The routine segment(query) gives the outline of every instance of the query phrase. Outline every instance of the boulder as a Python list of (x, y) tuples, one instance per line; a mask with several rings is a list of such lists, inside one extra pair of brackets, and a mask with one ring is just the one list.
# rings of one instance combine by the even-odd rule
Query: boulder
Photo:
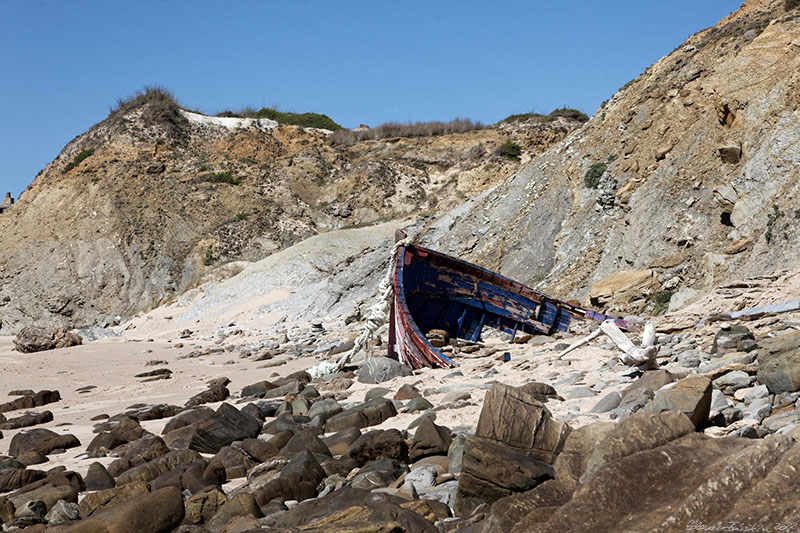
[(94, 517), (106, 523), (109, 533), (137, 533), (141, 532), (156, 533), (167, 533), (173, 530), (183, 521), (185, 514), (184, 502), (180, 490), (173, 486), (136, 496), (116, 505), (107, 507), (96, 513)]
[(21, 468), (5, 468), (0, 471), (0, 493), (19, 489), (29, 484), (43, 479), (48, 476), (45, 472), (33, 469)]
[(620, 393), (616, 392), (610, 392), (598, 401), (595, 405), (590, 411), (592, 413), (605, 413), (610, 411), (618, 407), (621, 402), (621, 397)]
[(308, 451), (320, 455), (325, 455), (330, 457), (331, 453), (327, 446), (317, 435), (313, 430), (301, 430), (293, 435), (280, 450), (279, 455), (289, 458), (302, 451)]
[(410, 400), (422, 396), (419, 390), (415, 389), (417, 388), (412, 385), (408, 384), (403, 384), (398, 390), (396, 394), (392, 398), (396, 400), (403, 401)]
[(466, 437), (462, 434), (458, 434), (453, 439), (447, 453), (448, 459), (448, 472), (455, 474), (461, 472), (462, 468), (463, 450)]
[(225, 446), (215, 455), (212, 461), (222, 466), (226, 473), (227, 479), (233, 479), (245, 477), (248, 470), (249, 470), (258, 463), (251, 458), (249, 454), (239, 447)]
[(552, 466), (518, 451), (511, 447), (483, 437), (471, 436), (466, 439), (463, 453), (462, 468), (454, 509), (459, 516), (463, 516), (471, 512), (482, 503), (491, 503), (510, 494), (529, 490), (548, 479), (554, 479), (554, 471)]
[(43, 519), (47, 511), (46, 504), (42, 501), (33, 499), (16, 506), (16, 510), (14, 514), (15, 518), (37, 517), (38, 518)]
[(262, 397), (268, 391), (277, 387), (274, 384), (268, 381), (264, 380), (244, 387), (241, 392), (241, 397), (244, 398), (252, 396), (258, 397)]
[(594, 449), (612, 429), (616, 427), (616, 423), (600, 421), (577, 428), (570, 433), (565, 442), (563, 449), (556, 459), (554, 465), (555, 478), (568, 487), (575, 488), (578, 484), (580, 479), (586, 470), (587, 463)]
[(0, 404), (0, 413), (23, 409), (29, 409), (60, 401), (61, 399), (59, 391), (42, 390), (36, 393), (27, 394), (28, 391), (23, 395), (9, 402)]
[(208, 490), (200, 492), (192, 496), (184, 502), (185, 508), (185, 516), (184, 523), (199, 525), (205, 524), (228, 502), (227, 498), (221, 490), (216, 488), (212, 488)]
[(34, 413), (30, 412), (15, 418), (12, 418), (0, 423), (0, 430), (9, 430), (23, 428), (50, 422), (53, 420), (53, 414), (49, 411), (44, 411), (40, 413)]
[(366, 490), (387, 487), (402, 475), (408, 471), (400, 462), (390, 459), (380, 459), (366, 464), (351, 481), (351, 486), (355, 488)]
[(278, 453), (279, 450), (276, 445), (270, 442), (266, 442), (257, 438), (247, 438), (242, 441), (240, 446), (253, 458), (260, 463), (266, 461)]
[(363, 464), (378, 459), (394, 459), (403, 462), (408, 462), (408, 446), (402, 434), (397, 429), (391, 429), (387, 430), (373, 430), (363, 434), (352, 443), (345, 454), (346, 457), (353, 459), (359, 464)]
[(722, 354), (737, 351), (743, 340), (753, 340), (754, 337), (752, 333), (747, 327), (733, 324), (725, 324), (715, 335), (711, 352), (713, 354)]
[(212, 403), (222, 401), (226, 399), (230, 396), (230, 392), (221, 382), (217, 382), (210, 385), (208, 389), (199, 393), (192, 397), (186, 402), (185, 407), (193, 407), (207, 403)]
[(0, 496), (0, 524), (2, 524), (13, 520), (15, 513), (15, 508), (13, 504), (7, 498)]
[(117, 477), (129, 469), (139, 466), (164, 455), (170, 451), (162, 438), (154, 435), (150, 435), (118, 448), (118, 458), (109, 464), (108, 471), (112, 476)]
[(691, 375), (679, 381), (670, 387), (666, 387), (656, 392), (654, 398), (642, 409), (642, 413), (654, 414), (666, 411), (680, 411), (688, 416), (697, 429), (701, 429), (708, 423), (711, 403), (712, 389), (712, 381), (706, 377), (698, 375)]
[(77, 503), (79, 489), (69, 484), (47, 478), (38, 483), (24, 487), (16, 492), (9, 495), (8, 498), (18, 510), (31, 501), (38, 501), (43, 503), (46, 512), (60, 500)]
[(412, 413), (421, 411), (425, 411), (434, 407), (429, 401), (422, 397), (418, 397), (410, 400), (406, 408), (407, 412)]
[(369, 401), (378, 398), (386, 397), (385, 396), (392, 391), (385, 387), (375, 387), (366, 392), (364, 397), (364, 401)]
[(548, 480), (529, 491), (510, 495), (500, 499), (493, 503), (483, 526), (485, 532), (496, 531), (511, 532), (522, 531), (530, 524), (538, 522), (550, 516), (554, 510), (568, 502), (573, 494), (572, 489), (558, 480)]
[[(330, 493), (319, 498), (303, 501), (293, 508), (279, 516), (272, 527), (278, 531), (292, 531), (296, 528), (301, 528), (308, 530), (307, 525), (311, 523), (321, 523), (327, 517), (332, 517), (334, 514), (349, 510), (363, 510), (363, 508), (373, 509), (382, 504), (386, 503), (405, 504), (404, 500), (385, 494), (368, 492), (364, 490), (346, 486), (341, 489)], [(327, 531), (342, 531), (335, 522), (328, 525)], [(360, 531), (364, 533), (376, 531), (381, 531), (377, 526), (372, 529), (365, 527)], [(398, 533), (404, 529), (397, 528), (391, 531)], [(369, 516), (369, 512), (365, 512), (363, 516)], [(326, 530), (316, 530), (317, 532)]]
[(255, 518), (260, 518), (264, 516), (255, 500), (251, 494), (246, 492), (239, 492), (221, 506), (216, 514), (210, 519), (205, 527), (210, 531), (214, 532), (221, 531), (230, 521), (236, 517), (242, 517), (251, 516)]
[(517, 387), (522, 391), (527, 393), (537, 400), (544, 403), (548, 400), (553, 399), (563, 401), (563, 399), (550, 384), (539, 382), (530, 382)]
[(347, 428), (355, 428), (360, 429), (374, 425), (378, 425), (397, 414), (396, 409), (392, 401), (384, 398), (378, 398), (341, 412), (328, 419), (325, 424), (325, 428), (326, 432), (337, 432)]
[(114, 479), (105, 467), (105, 466), (98, 462), (96, 462), (91, 464), (85, 477), (84, 478), (87, 490), (92, 491), (104, 490), (115, 487), (116, 484)]
[(261, 423), (251, 416), (243, 413), (227, 403), (223, 403), (216, 411), (203, 411), (204, 415), (201, 419), (186, 426), (172, 431), (164, 435), (164, 440), (170, 448), (179, 449), (190, 449), (205, 453), (216, 454), (222, 447), (230, 445), (234, 441), (258, 436), (261, 430)]
[(695, 426), (692, 422), (682, 411), (667, 411), (653, 415), (642, 413), (636, 413), (621, 421), (605, 434), (602, 440), (596, 444), (586, 462), (586, 468), (580, 480), (581, 484), (596, 471), (604, 465), (640, 451), (652, 449), (672, 441), (684, 435), (695, 431)]
[(549, 411), (544, 405), (523, 389), (496, 382), (486, 394), (476, 429), (476, 436), (494, 440), (512, 447), (534, 458), (551, 464), (561, 449), (570, 429), (567, 424), (554, 421)]
[(611, 410), (611, 419), (619, 418), (630, 413), (636, 412), (646, 405), (654, 396), (655, 391), (674, 381), (674, 375), (666, 370), (661, 369), (659, 370), (652, 370), (644, 372), (640, 378), (628, 386), (621, 394), (621, 400), (619, 405), (615, 408)]
[(296, 416), (286, 412), (279, 414), (276, 413), (276, 417), (271, 421), (264, 424), (262, 429), (262, 433), (274, 435), (286, 431), (293, 433), (312, 428), (309, 426), (310, 420), (307, 416), (297, 415)]
[(322, 439), (332, 455), (336, 456), (345, 454), (347, 450), (361, 435), (361, 430), (354, 428), (348, 428), (326, 437)]
[(20, 462), (26, 466), (36, 465), (48, 462), (49, 460), (47, 456), (36, 450), (29, 450), (21, 455), (17, 458)]
[(190, 463), (183, 463), (160, 475), (150, 482), (151, 490), (172, 486), (190, 494), (194, 494), (215, 487), (219, 488), (226, 481), (226, 471), (222, 465), (214, 462), (210, 463), (203, 459)]
[(36, 326), (27, 326), (20, 331), (16, 336), (14, 340), (15, 349), (20, 352), (25, 353), (30, 353), (79, 345), (82, 343), (81, 337), (63, 328), (52, 330)]
[(50, 430), (42, 428), (37, 428), (29, 430), (21, 431), (14, 436), (11, 441), (9, 447), (9, 455), (16, 457), (30, 450), (35, 450), (46, 455), (56, 449), (66, 449), (76, 447), (80, 445), (80, 441), (73, 435), (69, 434), (60, 435)]
[(80, 517), (80, 511), (77, 503), (69, 502), (62, 500), (58, 500), (47, 513), (44, 518), (48, 525), (54, 525), (76, 520)]
[(141, 465), (130, 469), (121, 474), (116, 480), (118, 486), (137, 481), (149, 482), (182, 464), (191, 463), (202, 460), (202, 458), (198, 452), (193, 450), (175, 450)]
[(313, 419), (317, 416), (321, 416), (324, 421), (337, 414), (343, 411), (342, 407), (334, 398), (328, 398), (315, 401), (308, 411), (308, 416)]
[(284, 397), (287, 395), (292, 395), (294, 396), (299, 394), (303, 391), (305, 384), (302, 380), (294, 379), (282, 383), (278, 382), (275, 383), (275, 387), (264, 392), (260, 397), (267, 399)]
[(446, 455), (452, 442), (451, 432), (448, 428), (436, 425), (431, 419), (425, 418), (419, 425), (416, 430), (409, 453), (409, 458), (412, 462), (428, 456), (437, 455)]
[(713, 380), (713, 384), (722, 391), (731, 394), (736, 390), (748, 387), (752, 380), (750, 375), (743, 371), (736, 370), (727, 373)]
[(83, 518), (89, 517), (96, 511), (105, 507), (114, 505), (134, 497), (149, 492), (148, 484), (140, 481), (90, 493), (83, 497), (80, 503), (80, 513)]
[(356, 373), (359, 381), (363, 383), (374, 384), (385, 382), (398, 377), (411, 375), (411, 371), (409, 368), (398, 361), (387, 357), (373, 357), (366, 360), (361, 367)]
[(760, 383), (766, 385), (771, 393), (778, 394), (785, 392), (792, 392), (800, 390), (800, 333), (794, 333), (772, 338), (761, 342), (760, 347), (757, 351), (758, 367), (757, 379)]
[(418, 493), (428, 487), (434, 486), (438, 474), (441, 469), (437, 465), (427, 464), (421, 464), (413, 468), (406, 474), (404, 482), (412, 484)]
[(594, 531), (672, 531), (712, 527), (718, 524), (739, 526), (796, 522), (798, 517), (796, 497), (800, 482), (795, 473), (800, 454), (800, 445), (783, 435), (775, 435), (762, 440), (735, 438), (714, 439), (699, 433), (690, 433), (651, 449), (644, 449), (609, 462), (599, 469), (577, 489), (569, 501), (557, 507), (539, 520), (534, 513), (523, 520), (524, 527), (515, 527), (511, 532)]
[(657, 272), (649, 270), (622, 270), (605, 279), (590, 286), (589, 291), (590, 302), (592, 306), (602, 309), (611, 307), (618, 308), (624, 307), (634, 300), (642, 298), (656, 291), (660, 286)]

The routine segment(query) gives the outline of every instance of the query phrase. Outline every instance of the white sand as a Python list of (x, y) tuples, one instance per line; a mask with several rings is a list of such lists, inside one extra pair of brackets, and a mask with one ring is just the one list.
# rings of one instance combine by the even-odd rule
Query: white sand
[(273, 129), (279, 126), (279, 123), (270, 119), (260, 119), (227, 117), (213, 117), (187, 111), (181, 109), (181, 113), (192, 123), (206, 125), (222, 126), (230, 130), (243, 128), (256, 127), (260, 129)]

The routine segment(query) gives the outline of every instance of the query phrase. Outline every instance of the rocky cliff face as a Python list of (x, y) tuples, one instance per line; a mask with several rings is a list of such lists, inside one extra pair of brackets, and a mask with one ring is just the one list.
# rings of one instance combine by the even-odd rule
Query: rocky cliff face
[[(190, 287), (218, 265), (231, 260), (257, 260), (316, 233), (412, 214), (427, 214), (416, 225), (421, 242), (480, 264), (561, 297), (578, 299), (614, 311), (658, 311), (724, 281), (795, 265), (799, 252), (800, 80), (800, 7), (788, 10), (784, 1), (749, 1), (714, 27), (699, 32), (617, 92), (586, 124), (569, 132), (570, 124), (501, 125), (474, 132), (416, 139), (398, 138), (361, 142), (347, 148), (330, 146), (327, 133), (262, 121), (210, 118), (147, 105), (127, 106), (70, 143), (23, 194), (17, 207), (0, 218), (1, 332), (11, 332), (32, 321), (45, 325), (84, 324), (111, 313), (124, 313), (147, 307)], [(508, 139), (524, 147), (521, 162), (495, 155), (495, 149)], [(621, 303), (606, 294), (590, 294), (593, 285), (623, 271), (602, 288), (634, 296)], [(646, 281), (635, 290), (624, 290), (629, 280)]]
[[(566, 136), (579, 122), (564, 120), (543, 123), (503, 124), (477, 131), (422, 138), (396, 138), (360, 142), (346, 148), (331, 145), (328, 131), (280, 125), (270, 120), (207, 117), (179, 109), (171, 99), (155, 93), (125, 102), (109, 117), (69, 143), (24, 192), (15, 208), (0, 218), (0, 333), (11, 333), (28, 324), (81, 326), (110, 315), (130, 313), (153, 305), (194, 285), (216, 268), (231, 261), (255, 261), (310, 236), (341, 227), (364, 225), (413, 213), (436, 212), (458, 204), (513, 174), (523, 163)], [(521, 158), (508, 158), (494, 152), (509, 140), (522, 147)]]
[(712, 28), (697, 33), (626, 86), (602, 106), (588, 123), (519, 171), (514, 176), (426, 227), (424, 241), (560, 296), (589, 301), (589, 286), (620, 270), (651, 270), (658, 283), (648, 288), (638, 300), (611, 308), (656, 309), (680, 289), (703, 289), (731, 278), (794, 266), (800, 256), (800, 202), (798, 173), (800, 152), (800, 8), (787, 10), (783, 1), (746, 2), (741, 9)]

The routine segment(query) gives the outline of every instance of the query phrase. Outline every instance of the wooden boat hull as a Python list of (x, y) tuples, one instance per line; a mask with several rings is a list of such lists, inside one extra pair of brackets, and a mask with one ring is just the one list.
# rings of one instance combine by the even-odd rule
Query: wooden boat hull
[[(420, 246), (409, 245), (398, 247), (394, 258), (393, 299), (390, 315), (389, 356), (397, 359), (412, 368), (429, 367), (453, 367), (455, 362), (433, 346), (424, 334), (432, 329), (446, 330), (451, 338), (460, 338), (472, 341), (479, 340), (483, 326), (490, 326), (515, 336), (519, 333), (546, 334), (567, 330), (572, 319), (603, 321), (611, 317), (549, 297), (518, 282), (472, 264)], [(622, 329), (628, 326), (623, 320), (614, 319)]]

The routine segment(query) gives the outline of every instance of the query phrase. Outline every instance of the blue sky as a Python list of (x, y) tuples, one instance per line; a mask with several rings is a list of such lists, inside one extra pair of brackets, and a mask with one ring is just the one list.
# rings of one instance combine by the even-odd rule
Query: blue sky
[(448, 120), (458, 116), (491, 123), (515, 112), (546, 112), (565, 105), (591, 114), (620, 87), (697, 31), (713, 24), (739, 7), (740, 0), (707, 0), (435, 1), (230, 1), (0, 0), (0, 192), (11, 191), (16, 197), (70, 140), (106, 117), (115, 101), (153, 83), (172, 89), (182, 105), (211, 113), (247, 105), (276, 107), (284, 111), (324, 113), (346, 127), (390, 121)]

